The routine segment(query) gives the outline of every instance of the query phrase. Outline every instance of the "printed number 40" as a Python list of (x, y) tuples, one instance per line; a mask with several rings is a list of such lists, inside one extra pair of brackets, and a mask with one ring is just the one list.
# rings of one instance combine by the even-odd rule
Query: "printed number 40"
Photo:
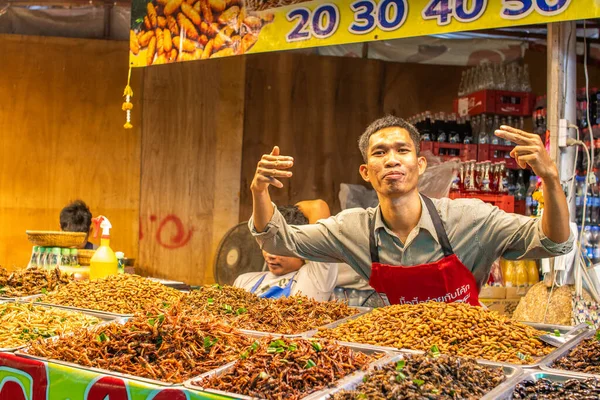
[(459, 21), (464, 23), (473, 22), (482, 16), (487, 7), (487, 0), (431, 0), (425, 7), (422, 12), (422, 18), (426, 20), (431, 19), (437, 19), (437, 24), (441, 26), (449, 24), (452, 18), (455, 18)]
[(354, 21), (349, 27), (350, 32), (356, 34), (365, 34), (377, 27), (384, 31), (391, 31), (400, 28), (405, 22), (408, 12), (408, 8), (406, 0), (381, 0), (378, 5), (374, 0), (360, 0), (349, 5), (354, 14)]
[(339, 15), (339, 10), (335, 4), (330, 4), (326, 3), (321, 5), (314, 10), (314, 12), (304, 7), (297, 8), (290, 11), (286, 17), (289, 22), (297, 21), (293, 30), (288, 34), (286, 38), (288, 42), (308, 40), (314, 37), (320, 39), (328, 38), (336, 32), (339, 25), (340, 16)]

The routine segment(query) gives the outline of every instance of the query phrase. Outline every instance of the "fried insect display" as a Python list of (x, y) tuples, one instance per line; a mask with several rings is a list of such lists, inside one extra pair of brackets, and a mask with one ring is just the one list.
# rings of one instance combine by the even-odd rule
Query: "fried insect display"
[(54, 336), (80, 328), (84, 328), (98, 324), (100, 321), (98, 318), (77, 312), (28, 304), (16, 303), (2, 303), (0, 306), (0, 348), (14, 348), (22, 346), (38, 338), (46, 338)]
[(42, 297), (38, 300), (47, 303), (103, 311), (120, 314), (132, 314), (142, 311), (149, 306), (158, 305), (168, 306), (176, 304), (182, 295), (179, 291), (165, 286), (160, 283), (136, 275), (120, 274), (92, 281), (75, 281), (63, 286), (56, 292)]
[(173, 383), (179, 383), (235, 360), (252, 343), (251, 339), (240, 334), (231, 327), (211, 318), (190, 316), (180, 313), (175, 307), (168, 312), (156, 308), (147, 315), (140, 315), (131, 319), (124, 324), (114, 323), (91, 330), (85, 330), (51, 341), (40, 340), (33, 342), (27, 350), (29, 354), (73, 363), (88, 367), (100, 368), (150, 379)]
[(51, 270), (32, 268), (12, 272), (0, 267), (0, 297), (19, 297), (47, 293), (55, 290), (61, 286), (68, 284), (72, 279), (67, 274), (63, 274), (58, 268)]
[(269, 338), (255, 341), (232, 367), (222, 374), (193, 382), (194, 385), (264, 399), (299, 399), (311, 393), (329, 386), (345, 376), (366, 367), (374, 358), (368, 355), (337, 344), (331, 341), (318, 341), (314, 340), (281, 338), (277, 339)]
[(502, 368), (480, 365), (475, 360), (446, 355), (438, 355), (434, 352), (426, 355), (406, 355), (404, 359), (385, 365), (370, 372), (363, 378), (363, 383), (359, 384), (354, 390), (345, 390), (338, 392), (333, 396), (333, 400), (348, 400), (369, 399), (380, 400), (405, 399), (409, 400), (432, 399), (479, 399), (506, 380)]
[(534, 357), (541, 357), (551, 352), (553, 348), (539, 340), (538, 336), (544, 333), (494, 312), (462, 303), (430, 303), (395, 305), (376, 309), (372, 312), (353, 320), (348, 321), (334, 328), (319, 331), (315, 336), (350, 342), (426, 351), (436, 344), (441, 353), (519, 364), (527, 364), (535, 362)]

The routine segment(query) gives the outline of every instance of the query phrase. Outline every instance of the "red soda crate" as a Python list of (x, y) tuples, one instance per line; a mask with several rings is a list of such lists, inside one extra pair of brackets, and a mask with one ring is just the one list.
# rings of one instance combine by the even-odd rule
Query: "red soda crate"
[[(422, 151), (429, 151), (433, 154), (440, 157), (445, 161), (458, 158), (462, 161), (475, 160), (477, 159), (477, 153), (478, 149), (476, 144), (470, 144), (450, 143), (442, 142), (422, 141), (420, 147)], [(454, 152), (458, 151), (458, 155), (450, 155), (451, 150)]]
[(461, 116), (471, 115), (472, 116), (485, 113), (497, 115), (524, 116), (531, 116), (535, 99), (532, 93), (491, 90), (482, 90), (454, 100), (454, 111)]
[(451, 192), (448, 197), (451, 199), (464, 198), (478, 198), (485, 202), (496, 206), (506, 212), (513, 213), (515, 212), (515, 203), (514, 196), (510, 195), (492, 194), (475, 193), (457, 192)]
[(499, 145), (485, 144), (479, 144), (478, 146), (477, 161), (490, 161), (493, 163), (497, 163), (502, 161), (506, 162), (507, 169), (519, 169), (515, 159), (509, 156), (510, 152), (513, 150), (514, 146)]

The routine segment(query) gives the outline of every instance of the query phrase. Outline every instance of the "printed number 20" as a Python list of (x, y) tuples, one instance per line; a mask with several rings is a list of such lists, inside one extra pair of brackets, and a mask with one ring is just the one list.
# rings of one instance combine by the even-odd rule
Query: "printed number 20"
[(287, 36), (287, 42), (301, 41), (311, 39), (313, 36), (319, 39), (327, 38), (335, 33), (339, 25), (339, 11), (336, 5), (332, 4), (322, 4), (313, 11), (303, 7), (297, 8), (289, 12), (286, 17), (289, 22), (297, 20), (296, 26)]
[(360, 0), (349, 5), (354, 14), (354, 22), (349, 26), (349, 31), (356, 34), (365, 34), (371, 31), (378, 26), (381, 30), (388, 31), (395, 30), (401, 27), (405, 22), (407, 15), (408, 7), (405, 0), (383, 0), (377, 5), (374, 0)]

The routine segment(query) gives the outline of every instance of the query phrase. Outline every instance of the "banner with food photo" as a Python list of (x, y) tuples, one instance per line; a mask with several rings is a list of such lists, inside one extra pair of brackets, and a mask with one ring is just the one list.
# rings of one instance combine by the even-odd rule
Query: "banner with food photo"
[(504, 0), (497, 1), (477, 0), (316, 0), (309, 1), (297, 0), (133, 0), (130, 39), (130, 64), (134, 67), (169, 63), (179, 61), (200, 60), (253, 53), (353, 43), (521, 25), (529, 25), (600, 17), (600, 3), (596, 0)]

